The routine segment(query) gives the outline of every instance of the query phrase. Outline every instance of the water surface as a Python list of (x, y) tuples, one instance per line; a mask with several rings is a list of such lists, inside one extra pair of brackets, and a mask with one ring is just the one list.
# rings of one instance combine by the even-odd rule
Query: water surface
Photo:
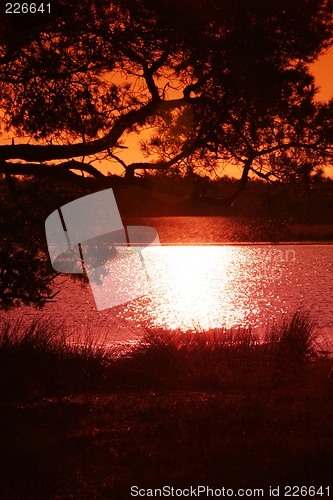
[[(163, 246), (144, 249), (143, 255), (146, 266), (149, 293), (129, 303), (102, 311), (97, 311), (89, 284), (82, 285), (68, 278), (60, 277), (61, 290), (55, 303), (47, 304), (42, 311), (43, 316), (64, 322), (68, 331), (83, 335), (89, 326), (90, 334), (106, 343), (134, 341), (141, 336), (146, 326), (199, 331), (224, 326), (228, 327), (250, 326), (260, 334), (267, 326), (300, 309), (309, 311), (323, 333), (333, 337), (333, 245), (311, 245), (245, 245), (207, 246)], [(35, 309), (23, 307), (18, 310), (6, 314), (12, 317), (23, 314), (26, 319), (35, 314)]]

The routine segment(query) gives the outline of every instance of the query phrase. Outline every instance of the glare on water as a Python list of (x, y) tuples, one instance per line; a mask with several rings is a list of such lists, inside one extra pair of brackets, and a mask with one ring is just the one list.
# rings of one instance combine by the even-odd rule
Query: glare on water
[[(55, 303), (46, 305), (41, 312), (43, 316), (63, 321), (67, 327), (84, 332), (89, 324), (90, 334), (105, 338), (110, 342), (127, 342), (141, 336), (144, 327), (149, 326), (176, 329), (201, 331), (211, 328), (225, 327), (250, 326), (257, 331), (264, 331), (268, 325), (280, 320), (287, 314), (291, 314), (299, 309), (308, 310), (321, 329), (332, 336), (333, 316), (333, 245), (227, 245), (223, 246), (171, 246), (149, 247), (142, 250), (144, 266), (141, 271), (146, 275), (148, 293), (125, 304), (98, 311), (89, 284), (82, 285), (62, 276), (60, 292)], [(27, 319), (36, 313), (32, 308), (23, 307), (7, 315), (24, 315)], [(135, 278), (129, 274), (129, 287)]]
[(127, 306), (126, 312), (135, 316), (138, 322), (150, 319), (151, 324), (159, 327), (201, 330), (220, 327), (247, 326), (251, 324), (262, 308), (262, 302), (270, 298), (263, 294), (265, 289), (280, 277), (277, 266), (282, 264), (281, 256), (276, 250), (269, 247), (256, 248), (236, 246), (212, 246), (208, 247), (167, 247), (151, 248), (143, 250), (150, 286), (149, 301), (135, 301)]

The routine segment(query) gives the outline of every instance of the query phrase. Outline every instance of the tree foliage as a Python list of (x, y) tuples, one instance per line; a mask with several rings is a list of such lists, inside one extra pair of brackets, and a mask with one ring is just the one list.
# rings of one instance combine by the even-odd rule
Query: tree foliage
[[(16, 137), (11, 144), (0, 144), (0, 170), (10, 183), (13, 175), (51, 176), (57, 183), (61, 179), (83, 181), (79, 171), (96, 178), (104, 178), (98, 167), (101, 160), (120, 162), (129, 178), (138, 169), (156, 169), (181, 173), (194, 172), (214, 173), (218, 166), (232, 162), (243, 168), (239, 186), (234, 194), (216, 202), (230, 204), (244, 187), (251, 172), (269, 181), (273, 179), (306, 181), (332, 158), (333, 126), (333, 102), (322, 103), (315, 100), (317, 90), (308, 65), (333, 44), (333, 0), (282, 0), (275, 2), (260, 0), (183, 0), (163, 2), (148, 0), (98, 0), (90, 2), (58, 0), (51, 4), (52, 14), (29, 16), (29, 22), (23, 22), (23, 16), (2, 17), (0, 23), (0, 102), (3, 130)], [(127, 165), (120, 156), (131, 132), (139, 134), (148, 128), (152, 131), (141, 145), (147, 161)], [(13, 247), (1, 246), (3, 262), (15, 260)], [(36, 250), (31, 247), (30, 270), (33, 274)], [(21, 300), (24, 294), (13, 289), (13, 300)], [(41, 270), (39, 284), (48, 282)], [(47, 290), (36, 283), (39, 296)], [(3, 215), (4, 225), (8, 219), (8, 211)]]
[[(91, 165), (95, 158), (113, 160), (125, 145), (128, 134), (148, 126), (156, 131), (143, 147), (148, 161), (143, 165), (158, 168), (204, 168), (212, 171), (219, 162), (230, 161), (243, 165), (245, 178), (251, 168), (261, 175), (282, 175), (287, 151), (298, 149), (309, 152), (310, 158), (320, 149), (321, 159), (327, 154), (328, 139), (332, 136), (331, 104), (321, 105), (314, 101), (316, 89), (307, 65), (332, 43), (332, 2), (327, 0), (303, 1), (297, 0), (268, 3), (261, 0), (159, 2), (126, 0), (70, 3), (59, 0), (56, 15), (29, 29), (13, 29), (8, 20), (3, 27), (0, 49), (0, 92), (4, 127), (21, 139), (20, 144), (0, 146), (1, 171), (11, 173), (35, 173), (38, 164), (43, 165), (46, 176), (54, 162), (65, 164), (56, 170), (62, 177), (79, 165), (67, 162), (75, 157), (89, 174), (98, 175)], [(130, 173), (140, 165), (123, 165)], [(294, 171), (303, 162), (294, 160)]]

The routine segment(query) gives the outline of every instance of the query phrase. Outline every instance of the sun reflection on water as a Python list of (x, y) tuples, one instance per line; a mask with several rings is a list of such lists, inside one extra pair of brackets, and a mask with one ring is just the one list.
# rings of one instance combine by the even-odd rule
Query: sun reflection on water
[(245, 326), (250, 324), (251, 317), (257, 313), (259, 309), (257, 294), (250, 293), (258, 286), (258, 279), (261, 264), (256, 257), (255, 252), (245, 251), (240, 247), (230, 246), (188, 247), (171, 247), (147, 248), (143, 252), (150, 285), (150, 297), (129, 303), (123, 313), (135, 318), (139, 323), (148, 322), (151, 326), (187, 330), (203, 330), (220, 327)]

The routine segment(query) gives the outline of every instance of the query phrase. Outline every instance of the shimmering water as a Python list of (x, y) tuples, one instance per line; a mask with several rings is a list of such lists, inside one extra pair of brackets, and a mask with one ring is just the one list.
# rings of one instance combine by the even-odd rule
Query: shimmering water
[[(309, 311), (323, 333), (328, 333), (333, 339), (333, 245), (309, 245), (171, 246), (144, 248), (143, 254), (148, 272), (148, 294), (129, 303), (102, 311), (97, 311), (89, 284), (82, 285), (67, 278), (61, 278), (61, 290), (56, 303), (46, 305), (42, 312), (43, 316), (63, 321), (69, 330), (84, 334), (88, 326), (91, 334), (108, 343), (130, 341), (140, 337), (145, 326), (202, 330), (223, 326), (251, 326), (260, 333), (266, 327), (301, 308)], [(5, 314), (13, 316), (20, 314), (28, 318), (35, 314), (35, 310), (23, 307), (16, 311)]]

